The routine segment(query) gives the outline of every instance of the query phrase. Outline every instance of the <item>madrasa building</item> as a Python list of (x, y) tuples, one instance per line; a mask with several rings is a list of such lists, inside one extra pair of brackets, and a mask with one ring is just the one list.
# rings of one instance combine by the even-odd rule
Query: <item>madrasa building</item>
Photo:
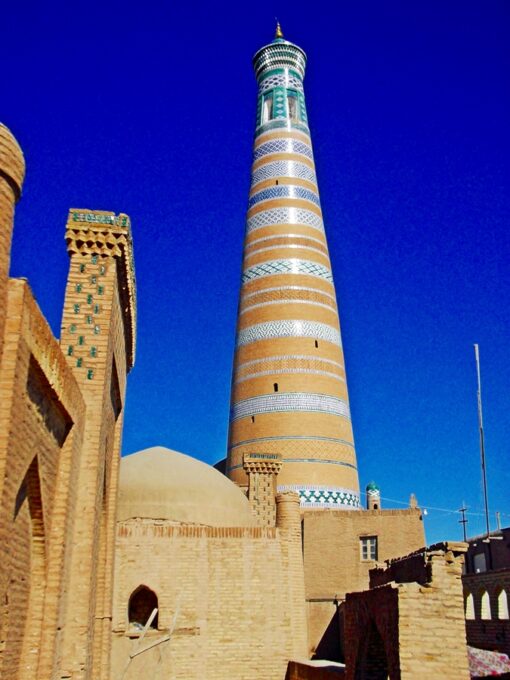
[[(136, 285), (129, 216), (91, 209), (70, 209), (64, 234), (70, 261), (59, 340), (54, 337), (25, 280), (8, 278), (14, 207), (21, 195), (25, 167), (22, 151), (8, 128), (0, 126), (0, 554), (0, 676), (14, 680), (131, 680), (135, 678), (231, 680), (330, 677), (311, 666), (294, 676), (288, 662), (313, 658), (352, 659), (345, 678), (451, 677), (444, 668), (458, 668), (457, 678), (468, 678), (465, 653), (452, 661), (443, 649), (425, 675), (405, 671), (405, 639), (395, 642), (396, 592), (401, 614), (407, 591), (396, 576), (379, 569), (376, 593), (392, 602), (390, 609), (351, 599), (351, 614), (342, 612), (351, 592), (369, 590), (369, 571), (384, 561), (413, 553), (428, 570), (419, 573), (422, 585), (439, 573), (441, 585), (453, 578), (451, 602), (462, 607), (458, 545), (426, 552), (422, 516), (413, 495), (407, 510), (383, 509), (377, 485), (368, 484), (366, 507), (362, 507), (335, 290), (320, 204), (303, 85), (307, 57), (301, 48), (284, 39), (278, 26), (275, 39), (256, 53), (253, 61), (258, 87), (257, 114), (233, 372), (228, 451), (217, 467), (161, 446), (120, 457), (127, 376), (134, 364), (136, 337)], [(440, 635), (464, 640), (462, 611)], [(352, 640), (342, 644), (344, 625)]]

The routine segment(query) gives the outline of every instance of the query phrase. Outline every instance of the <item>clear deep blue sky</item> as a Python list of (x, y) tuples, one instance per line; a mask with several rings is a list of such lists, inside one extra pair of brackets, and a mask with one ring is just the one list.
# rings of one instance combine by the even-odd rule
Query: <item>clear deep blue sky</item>
[(272, 38), (275, 13), (280, 19), (286, 37), (303, 47), (310, 57), (305, 86), (324, 214), (338, 295), (361, 484), (376, 479), (385, 498), (406, 503), (412, 490), (429, 513), (425, 519), (428, 541), (462, 536), (457, 515), (432, 508), (457, 509), (464, 500), (470, 508), (468, 531), (472, 534), (483, 531), (473, 342), (480, 344), (491, 515), (500, 509), (504, 525), (510, 525), (509, 302), (509, 138), (510, 4), (505, 0), (465, 0), (236, 3), (232, 8), (216, 3), (147, 2), (141, 3), (9, 3), (2, 8), (0, 119), (12, 129), (26, 154), (27, 174), (23, 198), (17, 209), (11, 275), (26, 276), (57, 337), (68, 264), (63, 235), (69, 207), (125, 211), (132, 219), (138, 292), (138, 354), (129, 379), (123, 453), (159, 444), (214, 462), (225, 455), (230, 383), (245, 214), (249, 184), (256, 92), (250, 57)]

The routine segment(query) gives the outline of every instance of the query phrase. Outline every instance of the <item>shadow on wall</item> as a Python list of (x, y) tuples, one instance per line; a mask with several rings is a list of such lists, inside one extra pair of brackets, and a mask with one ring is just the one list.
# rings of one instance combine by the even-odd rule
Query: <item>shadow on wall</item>
[(319, 660), (328, 660), (338, 662), (344, 662), (344, 656), (341, 642), (342, 638), (343, 618), (343, 614), (342, 605), (336, 604), (336, 610), (331, 619), (320, 641), (317, 646), (312, 658)]

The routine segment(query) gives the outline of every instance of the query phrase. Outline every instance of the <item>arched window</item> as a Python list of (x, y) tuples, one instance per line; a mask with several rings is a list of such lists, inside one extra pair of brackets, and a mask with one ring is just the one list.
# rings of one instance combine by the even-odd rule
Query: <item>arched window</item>
[(481, 598), (481, 619), (491, 619), (491, 612), (489, 594), (487, 591), (482, 591)]
[(499, 593), (497, 598), (498, 612), (498, 619), (505, 619), (505, 620), (509, 619), (508, 599), (506, 591), (503, 588)]
[[(154, 609), (158, 609), (158, 599), (155, 593), (146, 586), (139, 586), (132, 594), (129, 600), (128, 613), (129, 624), (139, 627), (145, 626)], [(151, 624), (151, 628), (158, 629), (158, 615), (157, 613)]]
[(472, 593), (468, 593), (465, 599), (465, 616), (466, 620), (471, 620), (475, 619), (474, 600)]

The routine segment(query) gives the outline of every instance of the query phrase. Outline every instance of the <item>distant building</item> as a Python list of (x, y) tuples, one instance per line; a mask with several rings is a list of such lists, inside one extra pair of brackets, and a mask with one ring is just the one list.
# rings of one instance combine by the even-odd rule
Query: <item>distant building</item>
[(466, 556), (465, 567), (465, 573), (469, 574), (482, 573), (488, 571), (506, 568), (510, 568), (510, 527), (490, 532), (490, 541), (485, 534), (467, 539), (468, 549)]
[(476, 647), (504, 652), (510, 656), (510, 620), (509, 615), (510, 593), (510, 526), (503, 529), (491, 532), (489, 537), (482, 535), (469, 539), (463, 579), (466, 627), (468, 643)]

